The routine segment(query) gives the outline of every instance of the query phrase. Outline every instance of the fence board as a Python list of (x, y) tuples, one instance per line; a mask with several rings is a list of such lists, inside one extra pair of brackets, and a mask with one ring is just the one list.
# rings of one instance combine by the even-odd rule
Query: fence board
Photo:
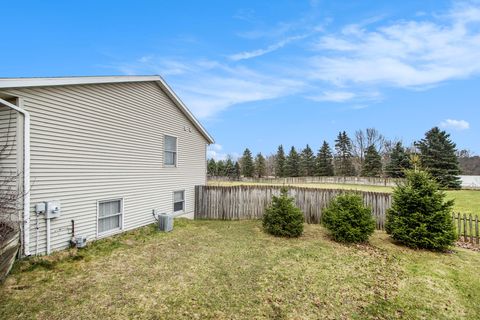
[(454, 213), (452, 216), (459, 240), (466, 242), (470, 242), (470, 243), (480, 245), (479, 222), (478, 215), (466, 214)]
[[(197, 186), (195, 192), (196, 196), (195, 215), (195, 219), (214, 219), (231, 220), (258, 219), (262, 218), (266, 208), (271, 202), (273, 195), (279, 195), (282, 186)], [(354, 191), (331, 189), (320, 189), (297, 187), (289, 187), (289, 195), (295, 198), (296, 205), (301, 209), (304, 214), (305, 221), (308, 223), (321, 223), (322, 217), (322, 212), (332, 199), (341, 194), (348, 192), (354, 192), (362, 196), (364, 203), (372, 208), (372, 213), (375, 217), (377, 229), (383, 230), (385, 226), (385, 217), (386, 211), (391, 205), (391, 195), (387, 193)]]

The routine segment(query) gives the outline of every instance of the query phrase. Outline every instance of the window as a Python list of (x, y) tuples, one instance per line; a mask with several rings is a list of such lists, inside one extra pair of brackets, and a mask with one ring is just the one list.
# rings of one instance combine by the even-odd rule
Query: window
[(176, 166), (177, 162), (177, 138), (175, 137), (169, 136), (165, 136), (164, 145), (164, 165), (169, 166)]
[(122, 227), (122, 218), (123, 214), (122, 205), (122, 200), (120, 199), (118, 200), (100, 201), (98, 204), (98, 234), (102, 234), (110, 232), (116, 230), (120, 230)]
[(174, 212), (184, 211), (185, 209), (185, 192), (183, 191), (175, 191), (174, 194), (174, 202), (173, 206), (174, 208)]

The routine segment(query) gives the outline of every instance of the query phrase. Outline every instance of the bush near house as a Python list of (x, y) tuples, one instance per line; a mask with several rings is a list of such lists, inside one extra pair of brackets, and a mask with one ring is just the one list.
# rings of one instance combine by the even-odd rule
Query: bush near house
[(265, 231), (275, 236), (290, 237), (298, 237), (302, 235), (303, 231), (304, 216), (302, 212), (294, 203), (294, 198), (288, 196), (288, 188), (282, 188), (280, 197), (273, 196), (271, 205), (267, 208), (263, 217), (263, 227)]
[(362, 198), (358, 195), (352, 194), (345, 194), (337, 197), (332, 201), (323, 213), (323, 225), (329, 230), (331, 235), (335, 241), (349, 243), (366, 242), (375, 230), (375, 222), (373, 218), (371, 209), (364, 206)]
[(444, 250), (453, 245), (456, 237), (451, 216), (454, 200), (445, 201), (446, 194), (441, 190), (440, 192), (438, 183), (426, 172), (406, 171), (406, 181), (394, 189), (392, 207), (387, 212), (386, 232), (395, 240), (409, 247), (416, 248), (421, 248), (433, 250)]

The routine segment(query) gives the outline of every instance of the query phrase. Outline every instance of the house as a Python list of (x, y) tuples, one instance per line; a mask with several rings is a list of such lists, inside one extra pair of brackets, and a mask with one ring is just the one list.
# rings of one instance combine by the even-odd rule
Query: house
[(214, 140), (160, 76), (103, 76), (95, 77), (33, 78), (0, 78), (0, 143), (8, 144), (8, 153), (4, 151), (0, 161), (2, 173), (18, 172), (18, 188), (25, 193), (21, 204), (22, 254), (26, 256), (46, 253), (68, 247), (73, 234), (85, 237), (90, 241), (146, 225), (155, 221), (151, 211), (192, 216), (194, 208), (194, 186), (206, 184), (206, 147)]

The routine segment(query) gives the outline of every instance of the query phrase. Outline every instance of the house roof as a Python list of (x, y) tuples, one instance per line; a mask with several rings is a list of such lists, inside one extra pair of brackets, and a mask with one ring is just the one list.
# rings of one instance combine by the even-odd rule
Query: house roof
[(79, 85), (86, 84), (118, 83), (137, 82), (156, 82), (159, 87), (170, 97), (175, 104), (195, 126), (199, 130), (209, 143), (214, 143), (214, 139), (201, 124), (187, 107), (169, 86), (161, 76), (155, 75), (149, 75), (145, 76), (91, 76), (69, 77), (56, 77), (34, 78), (0, 78), (0, 89), (53, 86)]

